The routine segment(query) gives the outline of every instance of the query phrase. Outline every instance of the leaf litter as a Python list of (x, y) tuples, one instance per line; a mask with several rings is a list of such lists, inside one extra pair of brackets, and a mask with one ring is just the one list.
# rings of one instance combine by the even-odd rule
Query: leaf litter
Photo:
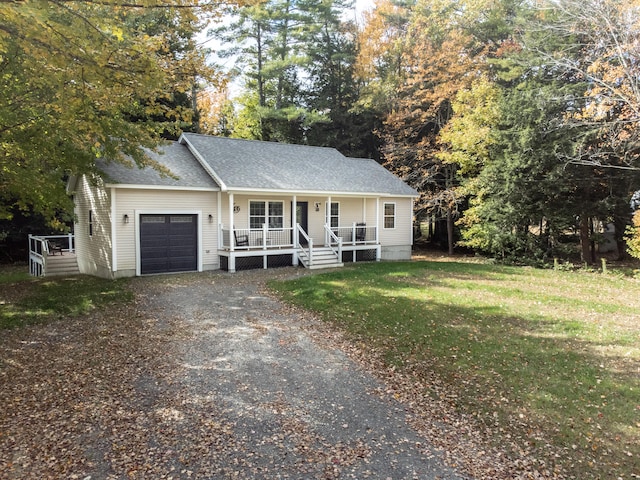
[[(502, 448), (488, 445), (476, 422), (456, 410), (454, 399), (437, 377), (416, 381), (412, 375), (386, 366), (379, 355), (307, 313), (274, 301), (264, 288), (264, 281), (274, 273), (249, 272), (232, 275), (220, 274), (183, 275), (137, 279), (132, 284), (137, 293), (133, 304), (111, 307), (77, 318), (3, 332), (0, 347), (0, 479), (195, 478), (299, 478), (322, 479), (361, 478), (564, 478), (562, 473), (536, 460), (526, 445), (520, 445), (521, 457), (514, 462), (506, 457), (509, 439)], [(310, 350), (317, 349), (318, 358), (303, 364)], [(299, 274), (293, 269), (281, 269), (279, 276)]]

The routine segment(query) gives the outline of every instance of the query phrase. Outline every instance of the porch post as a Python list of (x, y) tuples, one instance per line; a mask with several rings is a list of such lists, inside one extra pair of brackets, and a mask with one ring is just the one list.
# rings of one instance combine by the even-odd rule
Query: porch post
[(296, 247), (296, 243), (297, 227), (296, 229), (297, 221), (297, 196), (293, 194), (292, 201), (291, 223), (292, 233), (292, 247)]
[(223, 246), (224, 242), (222, 235), (222, 228), (223, 223), (222, 214), (222, 192), (218, 190), (217, 195), (216, 216), (219, 227), (218, 232), (219, 230), (219, 236), (217, 240), (217, 246), (219, 250)]
[[(330, 229), (331, 209), (332, 198), (330, 195), (327, 199), (325, 211), (325, 220), (324, 224), (328, 226)], [(328, 239), (328, 234), (325, 229), (325, 236), (324, 245), (327, 246), (330, 244), (329, 237)]]
[(380, 199), (378, 196), (376, 199), (376, 238), (375, 236), (376, 244), (376, 261), (380, 261), (381, 257), (381, 248), (379, 240), (380, 232)]
[[(229, 203), (228, 209), (229, 219), (229, 232), (230, 250), (232, 253), (235, 249), (235, 234), (234, 236), (235, 227), (233, 219), (233, 213), (234, 215), (233, 209), (234, 197), (233, 193), (228, 193)], [(231, 272), (231, 267), (232, 259), (233, 257), (234, 269), (235, 272), (235, 258), (232, 254), (229, 259), (230, 269)]]
[(298, 259), (297, 246), (298, 229), (297, 231), (297, 196), (293, 195), (292, 201), (291, 224), (291, 236), (292, 246), (294, 249), (292, 257), (292, 265), (297, 267), (299, 263)]

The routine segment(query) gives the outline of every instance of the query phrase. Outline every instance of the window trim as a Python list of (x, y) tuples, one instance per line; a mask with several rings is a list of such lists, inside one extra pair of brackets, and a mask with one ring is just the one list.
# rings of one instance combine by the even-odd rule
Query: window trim
[[(250, 199), (248, 203), (248, 225), (249, 229), (262, 229), (262, 224), (258, 227), (252, 227), (252, 217), (258, 216), (251, 215), (251, 207), (252, 203), (263, 203), (265, 215), (264, 216), (265, 221), (264, 222), (267, 226), (267, 230), (284, 230), (286, 213), (285, 208), (285, 202), (282, 200), (272, 200)], [(281, 215), (270, 215), (270, 204), (281, 204), (282, 210)], [(280, 226), (274, 227), (271, 226), (271, 219), (278, 218), (280, 219)]]
[[(397, 222), (397, 202), (384, 202), (382, 211), (383, 215), (382, 221), (383, 229), (388, 230), (395, 230)], [(393, 206), (393, 215), (387, 215), (386, 210), (387, 205)], [(389, 227), (388, 228), (386, 220), (389, 218), (393, 220), (393, 226)]]

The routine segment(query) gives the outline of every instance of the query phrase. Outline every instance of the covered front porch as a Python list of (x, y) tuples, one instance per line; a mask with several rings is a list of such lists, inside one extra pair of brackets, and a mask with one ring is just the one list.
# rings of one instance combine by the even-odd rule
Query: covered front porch
[(260, 268), (301, 264), (308, 268), (325, 268), (342, 266), (344, 262), (380, 260), (381, 255), (379, 222), (381, 205), (379, 198), (359, 195), (322, 196), (309, 194), (293, 194), (289, 196), (273, 192), (248, 193), (242, 192), (229, 192), (225, 195), (221, 191), (218, 215), (218, 251), (221, 268), (233, 272), (237, 269)]
[(270, 268), (289, 265), (302, 265), (309, 269), (340, 267), (346, 262), (366, 261), (380, 261), (380, 246), (377, 236), (377, 227), (369, 226), (361, 222), (346, 226), (331, 227), (324, 224), (324, 238), (319, 241), (311, 237), (299, 223), (295, 227), (277, 228), (270, 228), (265, 224), (260, 228), (230, 228), (220, 225), (219, 239), (221, 239), (219, 253), (221, 260), (221, 268), (233, 272), (239, 269), (262, 268)]

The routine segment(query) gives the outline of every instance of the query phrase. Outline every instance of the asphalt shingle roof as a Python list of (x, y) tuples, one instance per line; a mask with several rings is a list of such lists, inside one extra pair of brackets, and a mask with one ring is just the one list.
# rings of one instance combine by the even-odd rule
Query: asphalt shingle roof
[(349, 158), (344, 156), (332, 148), (307, 146), (237, 139), (185, 133), (180, 141), (188, 144), (192, 150), (222, 182), (227, 189), (252, 189), (301, 192), (347, 193), (416, 196), (417, 192), (397, 177), (373, 160)]
[(142, 185), (147, 186), (170, 187), (199, 188), (220, 190), (220, 188), (192, 154), (186, 146), (176, 142), (159, 147), (161, 154), (146, 150), (148, 156), (170, 170), (178, 179), (163, 175), (155, 169), (151, 167), (138, 168), (137, 166), (129, 167), (117, 162), (99, 162), (98, 167), (104, 174), (105, 182), (109, 184)]

